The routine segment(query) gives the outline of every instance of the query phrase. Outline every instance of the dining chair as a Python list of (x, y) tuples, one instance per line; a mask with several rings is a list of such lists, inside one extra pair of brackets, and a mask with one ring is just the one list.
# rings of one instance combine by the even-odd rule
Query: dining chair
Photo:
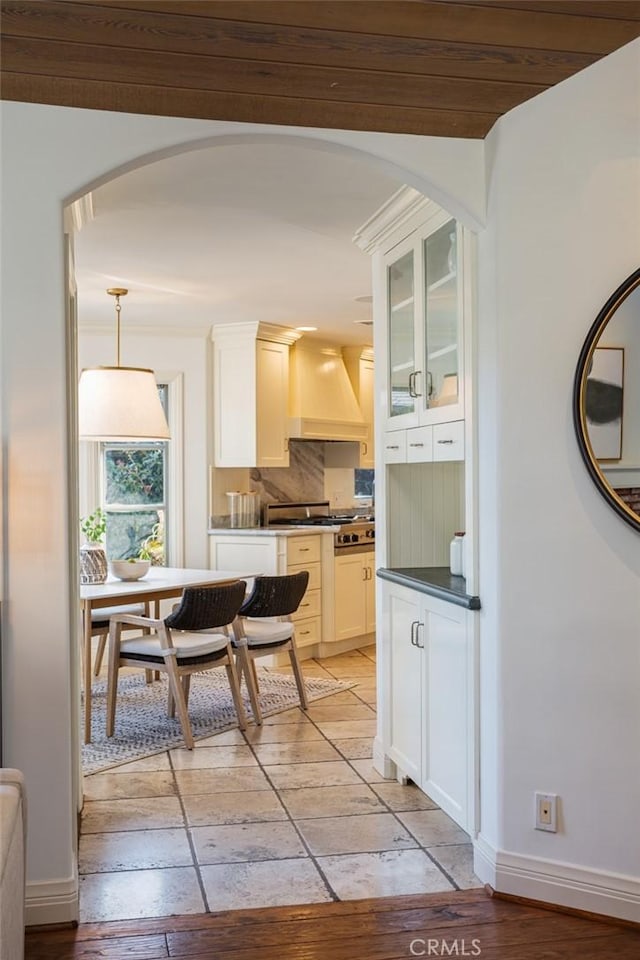
[(232, 644), (236, 653), (236, 666), (240, 682), (244, 674), (252, 710), (256, 724), (262, 724), (262, 715), (259, 700), (259, 687), (255, 661), (259, 657), (272, 654), (277, 649), (288, 650), (302, 709), (308, 709), (308, 702), (295, 639), (295, 625), (291, 618), (298, 608), (307, 588), (309, 577), (308, 571), (299, 571), (298, 573), (280, 576), (264, 576), (256, 578), (252, 592), (240, 609), (238, 618), (234, 621)]
[[(119, 667), (126, 666), (167, 673), (169, 685), (169, 716), (173, 715), (176, 707), (187, 749), (193, 749), (194, 743), (188, 712), (188, 703), (191, 674), (222, 666), (226, 669), (240, 729), (244, 729), (247, 723), (229, 635), (230, 627), (237, 615), (245, 597), (246, 582), (238, 581), (230, 584), (185, 589), (180, 603), (165, 620), (119, 613), (112, 616), (109, 633), (109, 662), (107, 692), (107, 737), (114, 736), (118, 675)], [(148, 629), (150, 633), (122, 639), (122, 629), (132, 625)]]
[(98, 637), (99, 639), (95, 657), (93, 673), (97, 677), (100, 673), (109, 632), (110, 619), (112, 615), (121, 614), (127, 614), (149, 617), (149, 602), (143, 603), (92, 609), (91, 614), (91, 638)]

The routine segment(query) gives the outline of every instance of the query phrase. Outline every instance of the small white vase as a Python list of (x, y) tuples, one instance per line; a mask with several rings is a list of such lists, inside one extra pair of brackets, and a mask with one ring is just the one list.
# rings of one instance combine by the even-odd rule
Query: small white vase
[(80, 549), (80, 584), (97, 584), (105, 582), (107, 578), (108, 570), (107, 560), (105, 551), (102, 546), (95, 544), (84, 544)]

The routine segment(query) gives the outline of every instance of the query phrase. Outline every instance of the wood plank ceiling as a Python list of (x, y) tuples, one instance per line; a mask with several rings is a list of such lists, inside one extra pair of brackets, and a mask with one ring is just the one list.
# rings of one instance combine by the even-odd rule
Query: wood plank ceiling
[(640, 0), (407, 0), (84, 0), (2, 0), (2, 95), (5, 99), (147, 114), (471, 138), (483, 138), (500, 115), (591, 64), (640, 35)]

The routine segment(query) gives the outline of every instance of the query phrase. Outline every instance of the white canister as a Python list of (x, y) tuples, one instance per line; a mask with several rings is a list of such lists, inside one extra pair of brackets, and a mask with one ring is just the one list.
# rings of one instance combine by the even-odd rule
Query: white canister
[(463, 576), (463, 542), (464, 532), (456, 532), (450, 544), (450, 571), (453, 576)]

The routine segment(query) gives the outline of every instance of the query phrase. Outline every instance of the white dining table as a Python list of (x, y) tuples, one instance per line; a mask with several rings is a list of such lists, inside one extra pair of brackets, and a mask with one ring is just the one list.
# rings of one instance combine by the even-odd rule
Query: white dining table
[(261, 573), (161, 567), (151, 567), (147, 575), (137, 581), (123, 581), (110, 576), (104, 583), (80, 586), (80, 594), (83, 623), (83, 663), (85, 704), (84, 739), (86, 744), (91, 741), (91, 706), (92, 670), (91, 655), (92, 625), (91, 614), (94, 609), (148, 602), (154, 603), (153, 617), (160, 618), (160, 601), (181, 596), (185, 587), (196, 587), (222, 585), (244, 580), (252, 580)]

